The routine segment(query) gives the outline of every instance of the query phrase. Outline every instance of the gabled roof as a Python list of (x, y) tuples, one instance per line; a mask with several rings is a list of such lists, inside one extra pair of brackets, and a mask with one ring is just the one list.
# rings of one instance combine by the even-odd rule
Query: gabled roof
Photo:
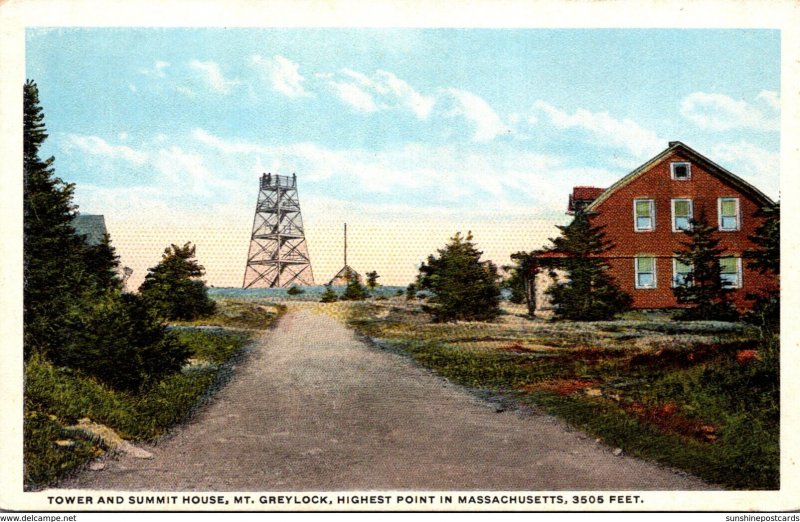
[(612, 185), (600, 195), (587, 207), (586, 211), (594, 210), (620, 188), (626, 185), (648, 172), (656, 165), (660, 163), (667, 157), (678, 150), (682, 151), (689, 160), (701, 166), (711, 174), (731, 185), (743, 194), (747, 195), (761, 206), (775, 205), (771, 199), (752, 185), (679, 141), (671, 141), (668, 148)]
[(354, 278), (360, 278), (360, 274), (354, 270), (348, 265), (345, 265), (330, 281), (326, 286), (342, 286), (346, 285)]

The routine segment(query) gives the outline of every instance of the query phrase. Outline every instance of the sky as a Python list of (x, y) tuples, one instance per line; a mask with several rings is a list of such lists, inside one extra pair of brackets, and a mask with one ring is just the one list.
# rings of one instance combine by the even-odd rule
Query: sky
[(342, 224), (348, 222), (348, 263), (361, 273), (377, 270), (383, 284), (405, 285), (413, 280), (419, 264), (458, 231), (471, 231), (484, 257), (504, 266), (513, 252), (542, 247), (570, 217), (565, 215), (568, 194), (575, 185), (608, 186), (666, 148), (668, 141), (680, 140), (775, 198), (779, 198), (780, 34), (777, 30), (489, 29), (222, 29), (38, 28), (26, 30), (26, 75), (38, 83), (49, 135), (42, 154), (55, 156), (56, 175), (75, 185), (75, 201), (84, 214), (103, 214), (122, 263), (135, 269), (129, 285), (135, 289), (169, 243), (193, 242), (211, 286), (242, 285), (260, 173), (297, 174), (299, 197), (315, 279), (323, 285), (342, 267)]

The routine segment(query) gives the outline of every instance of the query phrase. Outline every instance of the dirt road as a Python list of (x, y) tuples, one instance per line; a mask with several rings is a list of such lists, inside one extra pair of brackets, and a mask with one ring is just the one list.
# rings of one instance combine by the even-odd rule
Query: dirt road
[(357, 340), (352, 332), (331, 317), (305, 309), (291, 309), (274, 331), (267, 332), (216, 399), (171, 437), (148, 449), (154, 457), (146, 461), (125, 455), (107, 461), (104, 470), (84, 472), (59, 487), (122, 490), (223, 491), (420, 489), (425, 490), (539, 490), (704, 489), (708, 487), (699, 480), (630, 457), (613, 455), (612, 450), (577, 432), (567, 431), (561, 423), (547, 416), (501, 411), (402, 357), (382, 351)]

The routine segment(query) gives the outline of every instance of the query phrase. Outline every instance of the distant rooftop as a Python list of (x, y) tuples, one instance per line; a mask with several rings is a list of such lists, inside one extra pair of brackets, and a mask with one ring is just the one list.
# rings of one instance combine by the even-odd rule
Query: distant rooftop
[(91, 245), (97, 245), (102, 243), (104, 235), (108, 232), (105, 224), (104, 215), (77, 214), (73, 220), (72, 224), (77, 234), (86, 236), (87, 242)]
[(598, 187), (586, 186), (575, 186), (569, 197), (568, 208), (568, 213), (573, 213), (577, 211), (582, 210), (603, 193), (607, 189)]

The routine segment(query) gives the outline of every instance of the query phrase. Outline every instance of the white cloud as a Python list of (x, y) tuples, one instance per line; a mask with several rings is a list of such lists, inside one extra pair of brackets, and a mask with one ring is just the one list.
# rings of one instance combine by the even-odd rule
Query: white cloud
[(426, 119), (430, 113), (433, 107), (435, 102), (434, 98), (422, 95), (407, 83), (388, 71), (377, 71), (376, 75), (398, 100), (400, 104), (411, 110), (420, 119)]
[(264, 58), (258, 54), (251, 57), (251, 63), (262, 68), (271, 82), (273, 89), (291, 98), (304, 97), (311, 97), (313, 94), (305, 89), (303, 85), (305, 79), (299, 72), (299, 65), (284, 57), (279, 55), (269, 58)]
[(203, 79), (214, 92), (225, 94), (229, 92), (232, 87), (240, 82), (226, 79), (222, 73), (218, 64), (210, 61), (204, 62), (197, 60), (192, 60), (189, 64), (190, 68), (200, 73)]
[(149, 68), (144, 68), (139, 70), (140, 73), (146, 76), (161, 77), (161, 78), (166, 77), (166, 68), (170, 66), (169, 62), (159, 60), (154, 63), (153, 67)]
[(374, 112), (379, 109), (372, 96), (356, 85), (351, 83), (331, 81), (329, 84), (342, 102), (362, 112)]
[(680, 106), (680, 114), (701, 128), (716, 131), (724, 131), (734, 129), (749, 129), (773, 131), (779, 130), (779, 117), (777, 111), (779, 104), (777, 93), (770, 91), (762, 91), (757, 99), (766, 101), (767, 106), (767, 113), (743, 100), (736, 100), (724, 94), (697, 92), (690, 94), (683, 99)]
[(758, 95), (757, 99), (765, 101), (768, 105), (774, 109), (779, 110), (780, 108), (780, 98), (777, 92), (773, 91), (762, 90)]
[(534, 103), (534, 108), (544, 113), (552, 124), (560, 129), (576, 128), (587, 132), (595, 145), (626, 149), (637, 156), (648, 156), (654, 154), (665, 147), (667, 141), (661, 139), (652, 131), (643, 128), (637, 123), (627, 118), (619, 120), (613, 117), (607, 112), (599, 112), (595, 113), (579, 107), (572, 115), (546, 102), (540, 100)]
[(124, 145), (112, 145), (102, 138), (95, 136), (88, 136), (72, 134), (68, 134), (62, 145), (65, 150), (70, 151), (76, 149), (84, 153), (94, 156), (104, 157), (110, 159), (120, 159), (135, 165), (142, 165), (148, 160), (148, 154), (144, 152), (136, 150)]
[(193, 90), (188, 87), (179, 85), (175, 87), (176, 91), (186, 96), (190, 97), (194, 97), (196, 96)]
[(252, 172), (297, 172), (305, 182), (316, 184), (332, 180), (342, 186), (351, 187), (359, 204), (370, 194), (402, 194), (402, 201), (424, 198), (420, 208), (427, 208), (432, 198), (445, 207), (478, 209), (489, 195), (494, 204), (507, 209), (515, 206), (528, 214), (562, 213), (571, 184), (610, 183), (619, 178), (619, 173), (596, 169), (575, 168), (560, 158), (545, 154), (504, 150), (477, 152), (452, 146), (432, 146), (424, 144), (410, 144), (393, 149), (380, 151), (357, 149), (333, 149), (310, 143), (300, 143), (278, 146), (270, 146), (221, 138), (197, 128), (191, 136), (206, 147), (231, 156), (228, 161), (233, 164), (249, 163), (254, 165)]
[(413, 88), (410, 84), (388, 71), (379, 70), (371, 77), (360, 72), (345, 68), (340, 71), (337, 79), (329, 81), (329, 85), (334, 89), (334, 93), (344, 102), (364, 112), (374, 112), (380, 110), (403, 109), (411, 111), (418, 119), (423, 120), (429, 116), (435, 103), (435, 98), (423, 95)]
[(739, 176), (743, 178), (773, 198), (777, 197), (780, 178), (780, 154), (766, 150), (744, 141), (720, 144), (713, 148), (711, 157), (718, 163), (724, 166)]
[(181, 191), (203, 197), (208, 197), (214, 194), (212, 188), (215, 183), (216, 176), (212, 175), (204, 163), (204, 156), (196, 153), (188, 152), (176, 145), (159, 151), (154, 163), (158, 170), (160, 180), (173, 187), (179, 187)]
[(509, 133), (511, 129), (503, 122), (491, 106), (482, 98), (470, 92), (452, 88), (445, 91), (456, 101), (454, 107), (446, 113), (449, 116), (462, 116), (473, 124), (474, 128), (473, 141), (490, 141), (499, 135)]

